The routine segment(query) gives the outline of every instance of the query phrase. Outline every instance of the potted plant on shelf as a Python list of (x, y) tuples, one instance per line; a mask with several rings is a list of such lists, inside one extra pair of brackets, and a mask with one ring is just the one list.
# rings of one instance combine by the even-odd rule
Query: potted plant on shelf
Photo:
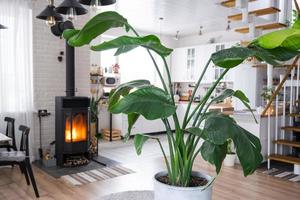
[(227, 151), (226, 156), (223, 163), (225, 167), (226, 166), (230, 167), (234, 166), (235, 162), (236, 156), (235, 152), (231, 149), (233, 149), (233, 141), (232, 139), (228, 139), (227, 142)]
[[(237, 66), (251, 56), (276, 66), (281, 61), (289, 60), (297, 55), (300, 44), (297, 40), (300, 34), (297, 23), (292, 29), (278, 31), (263, 36), (255, 40), (246, 47), (234, 47), (214, 53), (208, 61), (196, 84), (183, 121), (178, 120), (169, 68), (166, 58), (171, 55), (172, 50), (162, 45), (158, 37), (154, 35), (140, 36), (136, 30), (131, 26), (125, 18), (116, 12), (109, 11), (101, 13), (92, 18), (81, 30), (65, 30), (64, 35), (70, 45), (77, 47), (89, 44), (96, 37), (113, 28), (123, 28), (128, 32), (132, 32), (134, 36), (121, 36), (112, 40), (90, 47), (94, 51), (100, 51), (112, 49), (117, 49), (115, 55), (120, 55), (138, 47), (146, 48), (162, 83), (162, 89), (154, 86), (148, 80), (137, 80), (122, 84), (110, 93), (108, 110), (113, 113), (122, 113), (128, 115), (128, 130), (127, 139), (130, 135), (131, 129), (138, 118), (143, 117), (148, 120), (155, 120), (159, 119), (165, 124), (166, 134), (170, 156), (167, 155), (159, 139), (153, 136), (140, 134), (135, 135), (134, 142), (137, 154), (141, 154), (143, 145), (149, 140), (156, 140), (162, 152), (166, 166), (166, 171), (155, 174), (154, 185), (155, 200), (160, 200), (170, 198), (174, 200), (188, 200), (211, 199), (212, 188), (215, 178), (193, 170), (193, 166), (197, 156), (201, 154), (202, 158), (216, 167), (216, 173), (220, 172), (222, 164), (227, 152), (228, 139), (232, 140), (236, 148), (236, 153), (239, 159), (245, 176), (251, 175), (262, 162), (261, 147), (259, 139), (249, 132), (238, 125), (232, 117), (214, 112), (208, 112), (210, 105), (229, 97), (238, 98), (250, 110), (249, 101), (242, 91), (227, 89), (220, 95), (211, 99), (210, 97), (219, 83), (229, 70)], [(225, 69), (219, 78), (214, 82), (195, 108), (191, 110), (192, 101), (199, 86), (206, 72), (210, 62)], [(153, 53), (157, 54), (163, 61), (167, 79), (165, 79), (154, 58)], [(170, 119), (175, 123), (175, 131), (170, 125)], [(203, 141), (202, 145), (198, 147), (199, 141)]]

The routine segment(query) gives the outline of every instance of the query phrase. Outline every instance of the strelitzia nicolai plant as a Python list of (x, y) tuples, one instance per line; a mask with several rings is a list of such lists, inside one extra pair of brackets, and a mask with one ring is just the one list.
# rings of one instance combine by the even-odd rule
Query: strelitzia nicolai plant
[[(116, 114), (122, 113), (128, 115), (128, 132), (125, 138), (129, 137), (133, 125), (141, 116), (148, 120), (161, 120), (165, 126), (170, 156), (167, 155), (159, 139), (153, 136), (142, 134), (135, 135), (134, 142), (137, 154), (141, 154), (143, 145), (150, 139), (156, 140), (160, 146), (165, 162), (168, 174), (169, 184), (177, 186), (188, 187), (190, 183), (192, 170), (195, 159), (200, 153), (202, 158), (215, 166), (217, 174), (219, 173), (227, 151), (227, 143), (230, 138), (233, 142), (245, 176), (251, 175), (262, 161), (261, 146), (259, 139), (236, 123), (234, 119), (221, 113), (209, 112), (209, 108), (212, 103), (221, 101), (229, 97), (237, 98), (251, 111), (248, 99), (242, 91), (227, 89), (218, 97), (210, 98), (216, 87), (230, 69), (236, 67), (249, 57), (253, 57), (273, 65), (277, 65), (296, 56), (300, 47), (300, 36), (299, 21), (296, 22), (292, 28), (278, 31), (262, 36), (254, 41), (247, 47), (233, 47), (225, 49), (211, 55), (196, 84), (186, 111), (183, 122), (178, 120), (172, 87), (172, 80), (166, 59), (173, 50), (162, 45), (158, 37), (154, 35), (140, 36), (136, 30), (131, 26), (125, 18), (116, 12), (109, 11), (98, 14), (85, 24), (81, 30), (66, 30), (63, 35), (71, 46), (78, 47), (90, 44), (92, 40), (112, 28), (124, 28), (127, 32), (131, 32), (134, 36), (125, 35), (90, 47), (92, 51), (102, 51), (116, 48), (116, 56), (130, 51), (138, 47), (145, 48), (152, 60), (162, 84), (162, 88), (155, 87), (147, 80), (135, 80), (120, 85), (109, 94), (109, 111)], [(213, 84), (194, 109), (191, 109), (192, 100), (211, 62), (225, 69), (221, 75)], [(162, 59), (167, 76), (166, 81), (154, 58), (153, 52)], [(174, 120), (175, 130), (170, 126), (170, 120)], [(197, 144), (203, 139), (201, 147)], [(188, 126), (192, 121), (192, 126)]]

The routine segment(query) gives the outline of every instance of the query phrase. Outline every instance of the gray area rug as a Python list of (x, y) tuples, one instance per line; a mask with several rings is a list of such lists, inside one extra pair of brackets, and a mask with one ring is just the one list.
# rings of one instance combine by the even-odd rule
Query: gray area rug
[(62, 176), (60, 179), (71, 185), (75, 186), (79, 186), (98, 181), (101, 181), (121, 176), (129, 174), (134, 173), (134, 171), (120, 165), (114, 165), (116, 166), (104, 167), (99, 169), (95, 169), (83, 172)]
[(126, 192), (122, 192), (109, 195), (102, 197), (98, 200), (154, 200), (154, 195), (153, 191), (128, 191)]
[[(48, 167), (44, 165), (39, 161), (35, 161), (33, 164), (51, 176), (55, 178), (59, 178), (63, 176), (68, 175), (74, 174), (91, 170), (104, 168), (105, 166), (98, 163), (99, 162), (92, 161), (91, 160), (89, 164), (83, 166), (73, 167), (62, 168), (54, 166), (50, 167)], [(101, 157), (99, 155), (99, 161), (104, 163), (108, 166), (118, 165), (119, 163), (107, 158)]]

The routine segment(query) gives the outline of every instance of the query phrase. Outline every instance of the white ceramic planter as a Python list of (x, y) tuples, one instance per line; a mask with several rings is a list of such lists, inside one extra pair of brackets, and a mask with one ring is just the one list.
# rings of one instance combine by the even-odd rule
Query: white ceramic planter
[[(154, 180), (154, 200), (165, 200), (169, 199), (176, 200), (211, 200), (212, 198), (212, 184), (207, 187), (208, 186), (194, 187), (180, 187), (172, 186), (159, 182), (156, 178), (167, 174), (167, 172), (160, 172), (155, 175)], [(199, 172), (192, 172), (193, 177), (194, 176), (203, 177), (207, 179), (208, 180), (208, 184), (210, 184), (213, 178), (207, 175), (206, 175)]]
[(236, 155), (237, 154), (227, 154), (223, 162), (224, 166), (231, 167), (233, 167), (235, 163)]

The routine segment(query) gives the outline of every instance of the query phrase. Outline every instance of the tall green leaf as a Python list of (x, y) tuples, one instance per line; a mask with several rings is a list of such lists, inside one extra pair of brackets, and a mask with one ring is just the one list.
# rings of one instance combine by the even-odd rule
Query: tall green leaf
[(127, 132), (125, 136), (125, 141), (127, 141), (129, 139), (131, 132), (133, 126), (140, 116), (139, 114), (135, 113), (130, 113), (127, 115), (128, 121), (128, 128)]
[(117, 38), (110, 41), (104, 42), (98, 45), (94, 46), (91, 47), (92, 50), (97, 51), (101, 51), (113, 49), (117, 49), (115, 56), (125, 53), (137, 47), (141, 46), (154, 51), (158, 54), (165, 57), (171, 54), (172, 50), (162, 45), (159, 39), (159, 38), (154, 35), (147, 35), (149, 36), (140, 37), (122, 36)]
[(201, 147), (201, 154), (204, 160), (205, 160), (214, 165), (215, 165), (216, 169), (216, 172), (219, 173), (221, 169), (222, 163), (225, 157), (226, 157), (227, 149), (227, 142), (221, 145), (217, 145), (212, 143), (208, 141), (204, 141), (204, 142)]
[(140, 88), (151, 85), (150, 84), (150, 81), (146, 80), (136, 80), (132, 81), (121, 84), (116, 88), (110, 92), (109, 99), (109, 108), (110, 110), (112, 106), (117, 103), (122, 96), (124, 96), (128, 95), (131, 90), (135, 88)]
[(224, 68), (233, 68), (240, 64), (246, 59), (249, 57), (254, 56), (255, 54), (253, 51), (247, 48), (243, 47), (230, 47), (232, 48), (222, 50), (215, 53), (211, 56), (213, 63), (218, 66)]
[(140, 155), (142, 151), (143, 146), (148, 139), (150, 139), (152, 138), (146, 135), (137, 134), (136, 136), (135, 134), (134, 140), (134, 144), (136, 151), (137, 154)]
[(255, 41), (261, 48), (268, 49), (273, 49), (279, 47), (283, 47), (287, 49), (298, 51), (300, 48), (300, 44), (299, 40), (300, 36), (300, 29), (292, 28), (288, 29), (285, 29), (272, 32), (264, 35), (255, 40)]
[(88, 44), (95, 38), (110, 29), (120, 27), (125, 27), (125, 30), (128, 31), (130, 30), (130, 26), (128, 24), (127, 19), (126, 19), (122, 16), (116, 12), (112, 11), (106, 11), (108, 12), (103, 12), (95, 16), (90, 20), (86, 23), (86, 24), (81, 30), (77, 30), (76, 32), (73, 30), (68, 30), (64, 31), (63, 36), (67, 39), (69, 44), (72, 46), (82, 46)]
[(137, 90), (127, 95), (122, 98), (110, 108), (111, 112), (116, 114), (121, 113), (129, 114), (130, 113), (136, 113), (141, 115), (145, 117), (146, 119), (151, 120), (166, 118), (175, 113), (176, 109), (172, 101), (171, 96), (161, 89), (153, 86), (146, 86)]
[[(236, 151), (241, 164), (243, 169), (244, 175), (246, 176), (253, 173), (262, 161), (261, 146), (260, 142), (258, 138), (239, 126), (231, 117), (224, 115), (215, 113), (208, 116), (205, 122), (204, 130), (204, 135), (209, 143), (216, 145), (222, 145), (226, 143), (228, 139), (232, 139), (236, 147)], [(211, 156), (207, 155), (206, 159), (212, 163), (219, 163), (222, 161), (214, 159), (221, 159), (221, 157), (216, 157), (212, 154)]]

